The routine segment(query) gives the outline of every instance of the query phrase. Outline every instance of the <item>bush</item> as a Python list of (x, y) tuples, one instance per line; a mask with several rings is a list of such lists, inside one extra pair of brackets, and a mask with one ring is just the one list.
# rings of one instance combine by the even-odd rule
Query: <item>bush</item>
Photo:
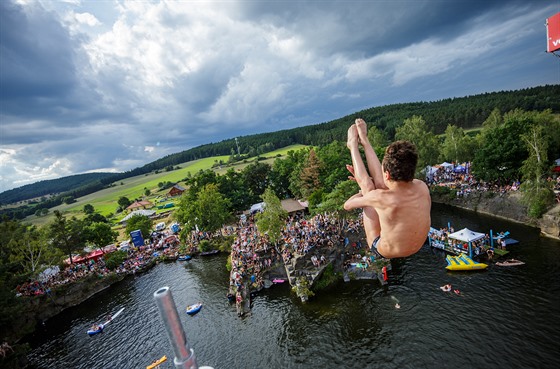
[(451, 194), (454, 194), (454, 190), (448, 187), (444, 186), (431, 186), (430, 189), (430, 193), (433, 195), (438, 195), (443, 196)]
[(104, 256), (105, 263), (106, 267), (110, 270), (114, 270), (126, 260), (127, 256), (127, 252), (123, 251), (116, 251), (114, 252)]
[(335, 273), (333, 265), (329, 264), (324, 270), (320, 278), (313, 287), (313, 290), (316, 291), (322, 290), (338, 282), (342, 277), (342, 273)]
[(199, 247), (198, 247), (200, 252), (204, 252), (211, 251), (212, 247), (212, 244), (207, 240), (202, 240), (199, 245)]
[(232, 268), (232, 262), (231, 255), (229, 255), (226, 262), (226, 268), (228, 272), (231, 272)]
[(309, 288), (309, 283), (305, 277), (299, 277), (297, 281), (295, 286), (292, 287), (292, 292), (296, 293), (298, 296), (307, 299), (310, 297), (314, 296), (316, 294), (310, 289)]
[(216, 239), (215, 239), (214, 243), (215, 247), (214, 248), (219, 250), (222, 252), (231, 252), (231, 246), (234, 242), (235, 236), (227, 236), (225, 237), (220, 237)]

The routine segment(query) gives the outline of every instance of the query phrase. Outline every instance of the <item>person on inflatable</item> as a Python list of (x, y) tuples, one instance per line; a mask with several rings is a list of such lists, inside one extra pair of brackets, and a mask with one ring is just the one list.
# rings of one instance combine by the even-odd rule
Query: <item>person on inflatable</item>
[[(425, 183), (414, 178), (418, 157), (416, 147), (409, 141), (396, 141), (387, 147), (382, 164), (379, 160), (367, 137), (367, 125), (363, 119), (356, 119), (355, 124), (351, 125), (348, 131), (347, 147), (349, 148), (352, 160), (352, 165), (346, 165), (352, 175), (348, 178), (355, 180), (360, 187), (360, 191), (348, 199), (344, 205), (345, 210), (350, 210), (358, 208), (363, 208), (363, 224), (368, 244), (373, 252), (385, 258), (396, 258), (409, 256), (415, 254), (425, 242), (430, 228), (431, 220), (430, 216), (431, 200), (428, 187)], [(367, 170), (360, 153), (359, 144), (364, 148), (367, 165)]]

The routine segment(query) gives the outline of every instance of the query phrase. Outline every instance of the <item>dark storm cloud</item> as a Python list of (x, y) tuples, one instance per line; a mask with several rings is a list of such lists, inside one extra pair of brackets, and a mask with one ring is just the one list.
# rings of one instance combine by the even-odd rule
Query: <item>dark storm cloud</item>
[[(289, 29), (296, 33), (306, 35), (311, 47), (323, 49), (325, 53), (332, 52), (341, 52), (371, 56), (384, 50), (399, 49), (429, 38), (436, 38), (443, 41), (455, 38), (469, 26), (472, 19), (486, 13), (495, 11), (506, 6), (523, 4), (523, 1), (483, 0), (445, 1), (314, 1), (280, 2), (272, 0), (240, 2), (238, 16), (243, 19)], [(500, 22), (499, 14), (496, 14), (495, 22)]]
[(0, 191), (31, 182), (94, 170), (124, 171), (192, 147), (229, 138), (324, 122), (370, 107), (403, 102), (426, 101), (502, 90), (530, 87), (553, 81), (558, 72), (556, 60), (545, 54), (544, 19), (560, 9), (548, 1), (237, 1), (217, 2), (137, 1), (71, 2), (49, 1), (0, 1)]
[[(3, 0), (0, 4), (0, 22), (1, 26), (0, 39), (1, 48), (0, 57), (0, 82), (3, 86), (0, 90), (0, 97), (4, 103), (20, 98), (35, 99), (36, 104), (42, 97), (52, 102), (59, 98), (65, 98), (76, 84), (73, 49), (66, 30), (48, 14), (38, 11), (25, 15), (20, 6)], [(26, 109), (22, 107), (18, 114), (24, 113)], [(18, 106), (14, 104), (10, 108), (14, 109)]]

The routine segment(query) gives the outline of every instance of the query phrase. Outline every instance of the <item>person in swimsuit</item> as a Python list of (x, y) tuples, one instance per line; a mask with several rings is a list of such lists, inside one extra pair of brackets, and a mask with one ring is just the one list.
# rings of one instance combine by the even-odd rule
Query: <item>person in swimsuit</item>
[[(431, 200), (428, 187), (425, 183), (414, 178), (418, 157), (416, 147), (409, 141), (396, 141), (387, 147), (382, 164), (379, 160), (367, 137), (367, 125), (363, 119), (356, 119), (355, 123), (349, 128), (347, 144), (352, 158), (352, 165), (346, 165), (351, 174), (349, 178), (355, 180), (360, 187), (360, 191), (345, 202), (344, 207), (347, 211), (358, 208), (363, 208), (363, 224), (368, 244), (381, 256), (387, 258), (396, 258), (409, 256), (415, 254), (426, 241), (431, 222), (430, 214), (431, 206)], [(360, 143), (364, 150), (367, 164), (367, 168), (362, 159), (359, 147)]]

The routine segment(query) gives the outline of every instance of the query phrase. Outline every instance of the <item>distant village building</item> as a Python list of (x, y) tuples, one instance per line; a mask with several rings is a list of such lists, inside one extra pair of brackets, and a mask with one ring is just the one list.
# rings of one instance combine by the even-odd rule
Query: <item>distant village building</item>
[(130, 205), (125, 209), (128, 211), (133, 211), (143, 209), (148, 209), (154, 206), (153, 205), (150, 201), (144, 200), (140, 200), (142, 201), (136, 201)]
[(169, 191), (167, 194), (167, 197), (172, 197), (181, 196), (185, 190), (186, 189), (177, 184), (175, 184)]
[[(281, 206), (288, 214), (292, 214), (298, 212), (306, 212), (308, 207), (308, 203), (306, 202), (294, 199), (285, 199), (281, 201)], [(265, 202), (261, 202), (252, 205), (250, 209), (244, 213), (247, 214), (254, 214), (258, 212), (263, 212), (265, 207)]]
[(295, 213), (300, 211), (304, 212), (306, 211), (308, 207), (308, 203), (306, 202), (294, 199), (283, 199), (285, 200), (281, 200), (281, 204), (282, 208), (288, 212), (288, 214), (290, 214)]

